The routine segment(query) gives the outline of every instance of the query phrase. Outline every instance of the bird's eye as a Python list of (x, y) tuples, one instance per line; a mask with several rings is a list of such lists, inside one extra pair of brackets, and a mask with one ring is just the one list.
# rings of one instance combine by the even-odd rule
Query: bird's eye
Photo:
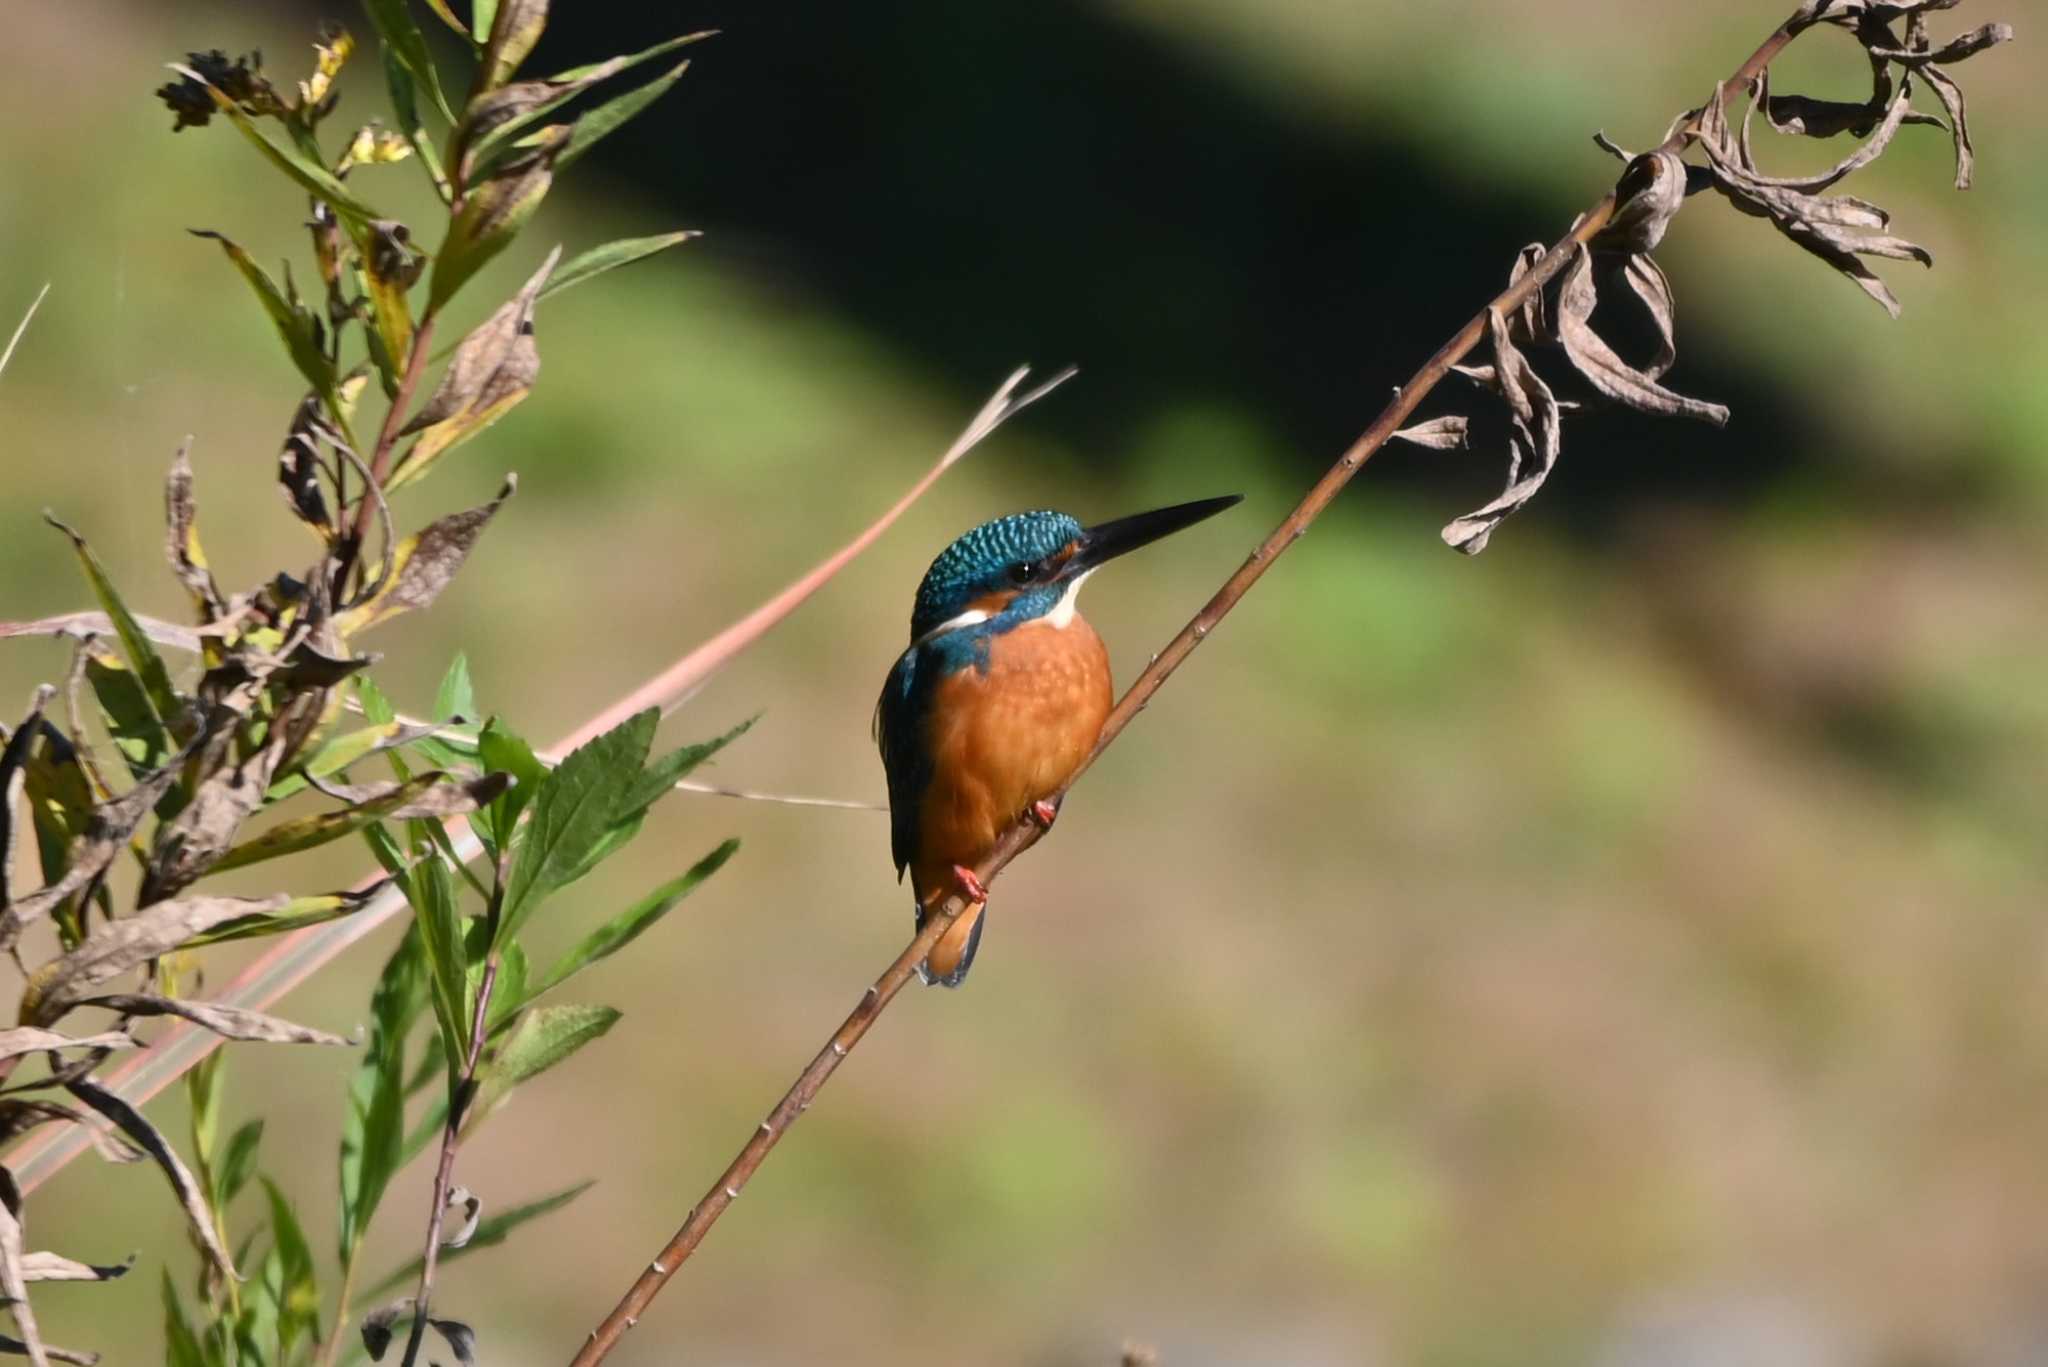
[(1013, 565), (1009, 571), (1010, 578), (1017, 584), (1024, 584), (1029, 582), (1037, 576), (1040, 567), (1037, 562), (1027, 561)]

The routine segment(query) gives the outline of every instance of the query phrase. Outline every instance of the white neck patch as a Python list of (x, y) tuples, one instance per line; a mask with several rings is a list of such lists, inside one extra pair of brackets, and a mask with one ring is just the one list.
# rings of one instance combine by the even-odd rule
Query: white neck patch
[(970, 609), (933, 627), (912, 643), (911, 650), (949, 632), (986, 622), (991, 615), (982, 609)]
[(1061, 597), (1053, 609), (1046, 614), (1040, 620), (1057, 629), (1064, 629), (1072, 623), (1076, 615), (1078, 593), (1082, 585), (1095, 571), (1091, 568), (1069, 581)]

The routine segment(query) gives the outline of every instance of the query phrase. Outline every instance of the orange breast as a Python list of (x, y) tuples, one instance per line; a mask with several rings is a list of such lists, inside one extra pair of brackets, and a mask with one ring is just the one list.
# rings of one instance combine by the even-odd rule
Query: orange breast
[(952, 864), (974, 865), (990, 851), (999, 833), (1036, 801), (1050, 795), (1070, 778), (1094, 745), (1113, 700), (1107, 653), (1097, 633), (1077, 614), (1063, 628), (1040, 622), (1015, 628), (991, 639), (988, 670), (965, 668), (939, 683), (929, 721), (934, 771), (919, 814), (919, 851), (911, 872), (921, 901), (933, 890), (950, 890)]

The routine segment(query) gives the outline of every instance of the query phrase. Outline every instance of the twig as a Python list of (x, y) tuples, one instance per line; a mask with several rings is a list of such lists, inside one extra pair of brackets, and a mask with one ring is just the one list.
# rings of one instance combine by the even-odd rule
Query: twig
[[(1026, 373), (1022, 368), (1007, 380), (935, 465), (893, 507), (837, 555), (771, 600), (780, 616), (762, 609), (743, 620), (752, 634), (740, 641), (733, 627), (671, 666), (662, 677), (690, 688), (797, 607), (828, 578), (872, 542), (945, 472), (999, 425), (1073, 374), (1071, 369), (1019, 396), (1015, 391)], [(388, 884), (360, 909), (343, 918), (283, 936), (247, 966), (216, 996), (221, 1004), (260, 1010), (268, 1007), (408, 905), (399, 892)], [(220, 1045), (219, 1035), (181, 1021), (165, 1032), (155, 1045), (109, 1075), (104, 1084), (133, 1105), (143, 1105)], [(89, 1137), (77, 1126), (48, 1126), (37, 1129), (8, 1154), (8, 1165), (26, 1194), (87, 1148)], [(551, 748), (565, 753), (649, 705), (672, 700), (650, 682), (584, 722)], [(0, 624), (0, 636), (112, 630), (104, 614), (86, 613), (22, 624)], [(463, 860), (475, 859), (483, 847), (459, 817), (450, 826), (451, 841)], [(148, 630), (190, 631), (159, 623), (145, 623)], [(382, 880), (380, 876), (357, 884), (359, 892)]]
[[(464, 1113), (474, 1091), (474, 1078), (486, 1033), (486, 1014), (498, 969), (498, 957), (494, 954), (487, 959), (473, 1012), (471, 1038), (462, 1071), (448, 1110), (432, 1194), (432, 1202), (419, 1285), (414, 1299), (414, 1315), (406, 1348), (399, 1367), (414, 1367), (429, 1319), (432, 1290), (455, 1159)], [(347, 1309), (345, 1301), (337, 1313), (346, 1316)]]
[[(1330, 504), (1364, 462), (1391, 437), (1453, 366), (1486, 336), (1490, 312), (1509, 315), (1571, 262), (1576, 245), (1588, 242), (1608, 223), (1618, 201), (1611, 190), (1545, 255), (1429, 358), (1358, 438), (1144, 670), (1116, 704), (1086, 762), (1052, 800), (1057, 802), (1147, 704), (1151, 697), (1280, 556)], [(967, 905), (957, 893), (940, 904), (911, 942), (867, 992), (825, 1046), (804, 1069), (659, 1254), (637, 1277), (611, 1313), (593, 1330), (572, 1361), (572, 1367), (592, 1367), (603, 1360), (724, 1213), (793, 1122), (808, 1109), (821, 1088)], [(1044, 832), (1037, 823), (1020, 817), (1001, 837), (993, 854), (975, 870), (985, 885)], [(1788, 23), (1780, 26), (1722, 86), (1731, 96), (1742, 91), (1794, 35)], [(1696, 133), (1697, 110), (1676, 127), (1659, 150), (1680, 151)]]
[[(406, 368), (383, 420), (369, 466), (369, 481), (380, 491), (389, 470), (398, 433), (423, 373), (437, 316), (430, 310), (421, 317), (414, 334)], [(349, 536), (351, 545), (357, 554), (367, 533), (373, 500), (368, 491), (358, 501)]]

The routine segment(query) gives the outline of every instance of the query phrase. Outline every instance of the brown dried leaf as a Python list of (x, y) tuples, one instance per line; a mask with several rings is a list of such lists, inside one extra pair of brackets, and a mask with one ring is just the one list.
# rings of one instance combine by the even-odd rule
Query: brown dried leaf
[(516, 492), (517, 476), (508, 476), (497, 497), (487, 504), (440, 519), (401, 544), (395, 553), (396, 567), (387, 584), (374, 595), (337, 616), (334, 626), (341, 635), (348, 637), (404, 612), (429, 606), (452, 579), (476, 541), (502, 504)]
[[(46, 1367), (50, 1360), (41, 1341), (39, 1329), (28, 1298), (23, 1261), (25, 1255), (23, 1230), (15, 1209), (9, 1205), (18, 1205), (18, 1197), (16, 1203), (0, 1202), (0, 1293), (6, 1297), (9, 1310), (22, 1337), (23, 1351), (37, 1367)], [(11, 1175), (6, 1179), (6, 1188), (13, 1193), (14, 1185)]]
[(0, 1058), (8, 1058), (38, 1052), (75, 1048), (98, 1049), (116, 1049), (135, 1047), (136, 1040), (117, 1030), (89, 1036), (73, 1037), (49, 1030), (25, 1026), (0, 1031)]
[(401, 435), (418, 434), (416, 441), (398, 459), (385, 486), (393, 490), (422, 476), (443, 453), (487, 428), (532, 390), (540, 365), (533, 327), (534, 307), (561, 254), (557, 245), (519, 292), (464, 338), (425, 406), (401, 430)]
[(1449, 546), (1471, 556), (1484, 550), (1499, 523), (1526, 504), (1541, 487), (1555, 463), (1561, 446), (1560, 408), (1553, 393), (1511, 339), (1507, 324), (1497, 310), (1489, 310), (1489, 332), (1495, 363), (1490, 372), (1491, 382), (1509, 407), (1515, 432), (1511, 439), (1507, 484), (1502, 494), (1486, 506), (1447, 525), (1440, 534)]
[[(1724, 426), (1730, 417), (1727, 407), (1682, 396), (1656, 382), (1675, 358), (1668, 285), (1659, 271), (1653, 284), (1637, 290), (1657, 321), (1662, 344), (1654, 373), (1630, 366), (1595, 332), (1590, 321), (1597, 303), (1592, 251), (1579, 246), (1562, 284), (1559, 301), (1559, 342), (1577, 370), (1601, 393), (1632, 408), (1654, 415), (1688, 417)], [(1649, 258), (1636, 256), (1630, 262)]]
[[(77, 1365), (81, 1367), (94, 1367), (100, 1360), (100, 1354), (93, 1352), (67, 1349), (51, 1345), (45, 1345), (44, 1350), (48, 1355), (50, 1361)], [(25, 1355), (29, 1350), (22, 1341), (0, 1334), (0, 1354)]]
[(100, 985), (182, 945), (189, 937), (236, 918), (278, 911), (292, 900), (283, 894), (261, 899), (203, 896), (154, 903), (128, 918), (98, 926), (83, 945), (36, 970), (25, 986), (22, 1001), (22, 1019), (44, 1026), (56, 1020)]
[(1855, 150), (1828, 170), (1807, 176), (1779, 177), (1764, 175), (1757, 167), (1749, 139), (1750, 116), (1768, 96), (1768, 75), (1760, 75), (1749, 87), (1750, 100), (1738, 132), (1728, 124), (1725, 92), (1718, 87), (1700, 119), (1699, 141), (1718, 180), (1735, 180), (1746, 186), (1782, 188), (1812, 194), (1829, 187), (1881, 156), (1911, 111), (1908, 86), (1899, 82), (1882, 118)]
[(482, 56), (482, 65), (478, 75), (478, 89), (491, 89), (503, 83), (511, 77), (538, 41), (547, 21), (549, 0), (500, 0)]
[(1441, 450), (1465, 448), (1468, 444), (1469, 418), (1453, 415), (1431, 419), (1392, 433), (1393, 438), (1428, 448)]
[(154, 1159), (165, 1174), (186, 1213), (193, 1236), (226, 1278), (241, 1280), (228, 1253), (219, 1240), (214, 1219), (199, 1188), (186, 1166), (157, 1129), (125, 1100), (88, 1079), (74, 1079), (65, 1084), (74, 1096), (110, 1121)]
[(119, 1278), (132, 1269), (135, 1259), (133, 1254), (122, 1264), (108, 1265), (87, 1264), (50, 1252), (26, 1252), (21, 1261), (24, 1278), (28, 1281), (109, 1281)]
[[(1644, 253), (1656, 248), (1686, 199), (1688, 181), (1685, 163), (1676, 152), (1659, 150), (1626, 159), (1627, 164), (1615, 187), (1616, 205), (1608, 226), (1593, 238), (1596, 250)], [(1620, 150), (1602, 139), (1602, 144), (1619, 154)]]
[(146, 815), (178, 779), (185, 758), (193, 752), (191, 746), (144, 777), (120, 797), (97, 807), (85, 835), (73, 845), (64, 877), (33, 894), (11, 901), (0, 914), (0, 950), (16, 943), (23, 928), (43, 916), (63, 900), (96, 883)]
[(13, 815), (35, 739), (40, 733), (45, 709), (56, 692), (53, 686), (45, 684), (37, 688), (26, 716), (0, 748), (0, 906), (11, 906), (9, 877), (13, 848)]
[(211, 1002), (173, 998), (150, 994), (112, 994), (84, 999), (76, 1005), (101, 1007), (128, 1016), (172, 1015), (188, 1020), (230, 1040), (250, 1042), (298, 1043), (349, 1046), (355, 1042), (335, 1034), (303, 1026), (255, 1011)]
[(319, 440), (323, 430), (321, 401), (317, 395), (308, 393), (295, 412), (279, 458), (279, 483), (287, 505), (293, 514), (327, 541), (334, 540), (336, 529), (327, 506), (321, 480), (323, 469), (319, 457)]
[(226, 613), (226, 604), (209, 569), (196, 531), (196, 503), (193, 473), (189, 456), (191, 441), (190, 437), (178, 448), (166, 480), (166, 552), (174, 573), (190, 594), (202, 624), (211, 623)]

